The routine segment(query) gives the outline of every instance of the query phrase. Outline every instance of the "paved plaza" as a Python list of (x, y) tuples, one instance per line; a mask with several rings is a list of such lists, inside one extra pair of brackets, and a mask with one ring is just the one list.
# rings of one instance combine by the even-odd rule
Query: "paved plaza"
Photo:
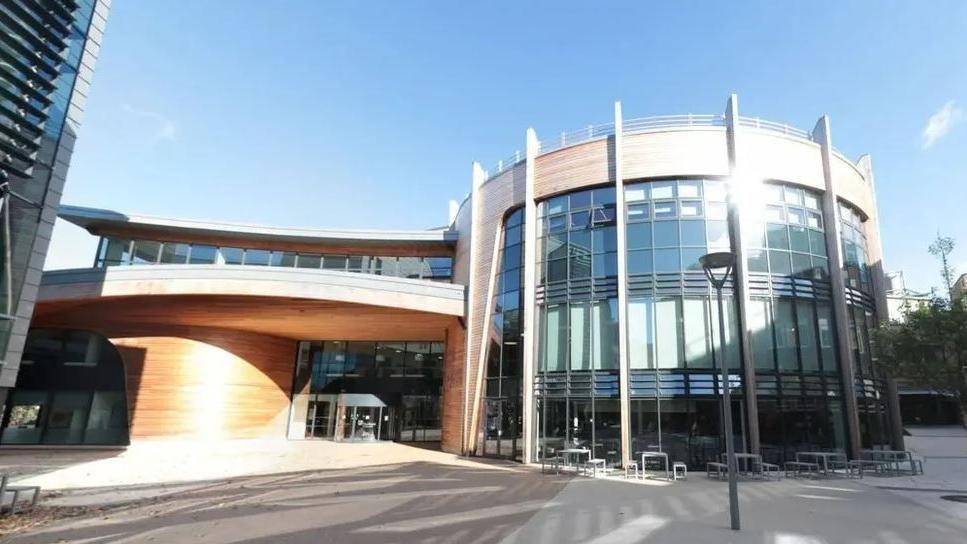
[[(243, 441), (210, 445), (192, 464), (183, 455), (161, 443), (120, 452), (1, 453), (0, 463), (19, 470), (23, 481), (46, 482), (45, 488), (53, 491), (40, 508), (93, 508), (75, 518), (57, 520), (8, 537), (5, 542), (22, 544), (75, 543), (313, 543), (326, 542), (509, 543), (744, 542), (761, 544), (840, 543), (951, 543), (967, 541), (967, 504), (948, 503), (959, 510), (944, 510), (905, 495), (938, 493), (895, 490), (917, 484), (909, 478), (754, 481), (740, 483), (743, 530), (737, 533), (728, 530), (727, 485), (695, 473), (685, 482), (636, 482), (548, 474), (513, 463), (470, 461), (439, 452), (393, 444), (360, 445), (306, 442), (273, 444)], [(151, 466), (142, 462), (169, 454), (171, 463)], [(222, 473), (218, 478), (202, 479), (204, 473)], [(80, 486), (84, 479), (101, 485)]]

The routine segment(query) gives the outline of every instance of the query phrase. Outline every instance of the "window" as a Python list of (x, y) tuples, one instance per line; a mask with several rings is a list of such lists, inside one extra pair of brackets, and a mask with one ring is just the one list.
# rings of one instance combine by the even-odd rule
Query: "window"
[(271, 251), (260, 249), (247, 249), (245, 252), (244, 263), (245, 265), (268, 266), (270, 263)]
[(209, 245), (192, 245), (189, 260), (189, 264), (214, 264), (217, 259), (217, 248)]
[(161, 250), (161, 243), (156, 241), (136, 240), (133, 244), (134, 247), (132, 255), (132, 264), (154, 264), (158, 262), (158, 257)]
[(225, 264), (235, 265), (239, 265), (243, 263), (244, 255), (244, 249), (229, 247), (220, 247), (219, 251)]
[(682, 317), (682, 300), (678, 298), (659, 298), (656, 302), (655, 320), (656, 324), (656, 362), (658, 368), (683, 368), (683, 347), (681, 327)]
[(184, 264), (188, 262), (188, 257), (190, 249), (189, 244), (170, 242), (165, 242), (162, 248), (160, 262), (167, 264)]

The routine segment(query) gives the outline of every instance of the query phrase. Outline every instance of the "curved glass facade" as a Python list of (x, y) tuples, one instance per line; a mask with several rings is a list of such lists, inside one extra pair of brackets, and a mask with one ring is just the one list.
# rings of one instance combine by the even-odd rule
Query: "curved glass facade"
[(851, 206), (841, 202), (838, 207), (843, 258), (843, 270), (846, 294), (848, 321), (849, 345), (853, 355), (853, 368), (861, 444), (866, 448), (883, 447), (890, 444), (890, 417), (885, 395), (886, 387), (884, 376), (876, 364), (874, 348), (871, 341), (871, 334), (876, 322), (871, 269), (863, 216)]
[(482, 445), (482, 455), (520, 459), (523, 451), (522, 432), (523, 426), (522, 397), (523, 330), (522, 325), (523, 291), (523, 251), (524, 209), (517, 209), (508, 215), (504, 222), (498, 272), (495, 285), (492, 316), (491, 333), (488, 343), (486, 376), (484, 396), (484, 439)]
[[(749, 331), (748, 356), (754, 369), (759, 447), (765, 459), (776, 464), (794, 458), (795, 451), (846, 451), (848, 444), (843, 390), (821, 193), (783, 183), (764, 183), (755, 203), (743, 203), (730, 220), (727, 182), (717, 179), (684, 177), (625, 183), (625, 210), (615, 210), (614, 189), (608, 187), (573, 192), (538, 202), (538, 277), (536, 297), (539, 338), (535, 381), (536, 459), (569, 446), (589, 447), (595, 457), (615, 462), (622, 457), (618, 330), (618, 310), (626, 311), (628, 382), (628, 458), (653, 449), (700, 467), (723, 452), (720, 363), (722, 356), (731, 370), (733, 441), (740, 452), (752, 447), (738, 307), (731, 282), (724, 290), (725, 340), (719, 339), (717, 301), (698, 259), (713, 251), (735, 251), (733, 219), (741, 218), (747, 256), (748, 302), (745, 327)], [(874, 397), (880, 399), (868, 339), (873, 313), (850, 304), (850, 341), (856, 357), (864, 445), (881, 444), (885, 436), (884, 403), (865, 402), (860, 389), (868, 385)], [(617, 213), (624, 214), (628, 307), (617, 307)], [(847, 270), (856, 270), (858, 287), (870, 286), (860, 223), (844, 231), (857, 257), (846, 262)]]
[(614, 187), (574, 192), (538, 203), (538, 257), (537, 308), (540, 336), (535, 393), (537, 417), (538, 456), (575, 445), (591, 447), (594, 457), (617, 463), (621, 460), (621, 412), (619, 400), (616, 206)]
[[(698, 259), (709, 251), (731, 251), (731, 243), (725, 183), (719, 179), (684, 178), (625, 184), (628, 285), (628, 342), (631, 454), (658, 449), (668, 453), (671, 457), (697, 467), (716, 458), (723, 447), (721, 427), (720, 374), (715, 371), (723, 354), (719, 335), (717, 307)], [(738, 337), (731, 283), (726, 288), (725, 316), (726, 328), (725, 357), (729, 367), (738, 370), (741, 366)], [(730, 375), (733, 398), (734, 439), (741, 452), (745, 445), (744, 404), (741, 372)]]
[(796, 451), (845, 450), (847, 444), (840, 369), (836, 346), (836, 329), (833, 316), (828, 258), (820, 194), (808, 189), (775, 183), (764, 184), (764, 198), (749, 213), (748, 227), (750, 301), (747, 313), (749, 322), (751, 355), (755, 369), (760, 448), (765, 460), (776, 463), (793, 459)]

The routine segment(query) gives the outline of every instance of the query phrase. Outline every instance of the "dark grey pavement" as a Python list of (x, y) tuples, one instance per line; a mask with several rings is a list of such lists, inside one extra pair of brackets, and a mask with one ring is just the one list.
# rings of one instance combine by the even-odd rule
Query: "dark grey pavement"
[[(87, 518), (62, 521), (6, 541), (19, 544), (80, 543), (378, 543), (408, 542), (429, 544), (495, 542), (534, 543), (605, 542), (757, 543), (794, 544), (823, 542), (834, 543), (943, 544), (967, 542), (967, 524), (893, 494), (852, 480), (756, 482), (740, 483), (744, 530), (738, 534), (727, 529), (726, 485), (695, 474), (686, 482), (646, 485), (617, 481), (548, 475), (515, 464), (472, 467), (425, 463), (414, 463), (328, 471), (317, 471), (199, 483), (167, 488), (178, 493), (161, 500), (143, 500), (159, 491), (148, 486), (142, 488), (75, 491), (58, 498), (57, 502), (93, 501), (117, 507)], [(136, 496), (141, 502), (124, 506)]]

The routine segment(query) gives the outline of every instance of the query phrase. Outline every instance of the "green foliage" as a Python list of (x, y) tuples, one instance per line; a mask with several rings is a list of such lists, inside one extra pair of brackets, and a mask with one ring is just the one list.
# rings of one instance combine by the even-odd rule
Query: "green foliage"
[(874, 336), (881, 364), (892, 376), (913, 387), (929, 389), (958, 396), (963, 411), (967, 414), (967, 385), (964, 367), (967, 363), (967, 305), (938, 298), (925, 307), (912, 310), (906, 314), (905, 320), (891, 322), (881, 326)]

